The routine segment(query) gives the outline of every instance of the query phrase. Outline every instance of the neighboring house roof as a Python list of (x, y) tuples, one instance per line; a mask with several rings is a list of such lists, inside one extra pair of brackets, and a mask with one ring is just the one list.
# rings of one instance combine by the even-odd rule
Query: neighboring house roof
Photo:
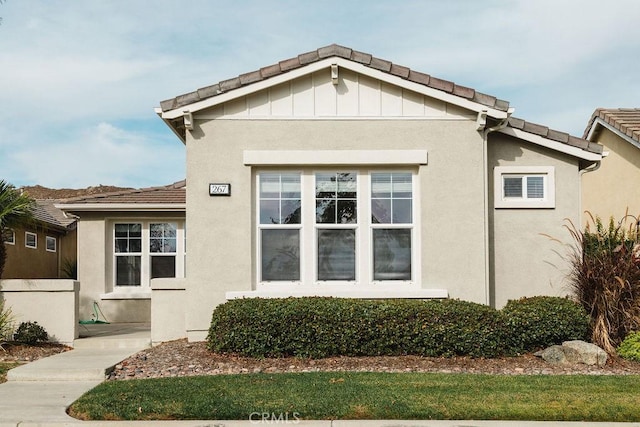
[(76, 224), (76, 218), (67, 216), (62, 210), (56, 208), (55, 204), (59, 202), (59, 200), (49, 199), (37, 199), (32, 211), (34, 219), (50, 228), (52, 228), (64, 231), (75, 229)]
[(110, 210), (153, 211), (184, 211), (186, 203), (186, 181), (183, 180), (166, 186), (153, 187), (112, 192), (79, 197), (68, 199), (55, 205), (65, 211), (97, 211)]
[(595, 140), (598, 134), (602, 128), (606, 128), (637, 147), (640, 148), (640, 108), (619, 108), (613, 109), (599, 108), (594, 111), (582, 137), (591, 141)]
[(272, 79), (276, 85), (291, 72), (331, 58), (347, 60), (340, 65), (352, 63), (398, 79), (399, 82), (407, 81), (428, 89), (431, 96), (439, 97), (447, 102), (457, 102), (462, 106), (479, 112), (486, 111), (489, 116), (499, 120), (509, 118), (507, 128), (501, 132), (580, 157), (590, 161), (601, 160), (602, 146), (547, 127), (512, 117), (508, 102), (455, 83), (428, 75), (374, 56), (335, 44), (333, 44), (259, 69), (161, 102), (157, 112), (183, 142), (185, 141), (184, 114), (195, 112), (214, 105), (216, 97), (225, 98), (220, 101), (226, 101), (225, 96), (236, 91), (239, 96), (247, 95), (242, 90), (252, 85)]

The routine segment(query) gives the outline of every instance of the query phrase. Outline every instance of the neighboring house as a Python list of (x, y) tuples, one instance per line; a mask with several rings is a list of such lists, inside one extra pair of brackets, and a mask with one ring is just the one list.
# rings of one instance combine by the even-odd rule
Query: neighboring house
[(3, 274), (1, 279), (48, 279), (65, 278), (68, 267), (76, 263), (76, 220), (55, 207), (56, 200), (36, 200), (33, 212), (34, 220), (32, 224), (26, 227), (6, 230), (3, 238), (7, 252), (7, 260)]
[[(204, 340), (213, 308), (231, 298), (320, 295), (366, 298), (457, 298), (501, 307), (510, 299), (526, 296), (566, 294), (567, 261), (556, 253), (564, 249), (548, 235), (569, 243), (572, 239), (563, 227), (566, 218), (580, 222), (580, 175), (603, 159), (601, 145), (513, 117), (508, 102), (346, 47), (331, 45), (162, 102), (157, 113), (186, 146), (187, 171), (186, 210), (189, 243), (183, 301), (157, 308), (154, 317), (181, 309), (185, 334), (191, 340)], [(174, 222), (179, 243), (183, 209), (168, 217), (165, 204), (160, 211), (131, 211), (132, 203), (107, 211), (96, 204), (84, 213), (78, 204), (65, 208), (80, 216), (80, 276), (83, 288), (91, 285), (96, 298), (120, 297), (145, 286), (144, 273), (134, 289), (116, 284), (134, 285), (125, 273), (120, 277), (119, 266), (140, 265), (139, 270), (148, 271), (154, 259), (147, 259), (145, 234), (153, 224)], [(142, 252), (130, 253), (135, 241)], [(86, 243), (87, 234), (99, 241)]]
[[(628, 108), (610, 109), (600, 108), (595, 110), (587, 126), (583, 137), (590, 141), (596, 142), (604, 146), (606, 157), (598, 170), (593, 173), (585, 174), (582, 179), (582, 208), (593, 216), (599, 216), (606, 225), (612, 216), (618, 222), (627, 214), (635, 216), (629, 219), (637, 222), (640, 214), (640, 108)], [(584, 222), (590, 216), (585, 215)]]
[(96, 194), (68, 199), (57, 206), (78, 217), (78, 278), (81, 284), (80, 293), (80, 318), (86, 320), (91, 319), (94, 313), (94, 303), (98, 304), (101, 314), (110, 322), (149, 322), (151, 315), (151, 294), (150, 281), (154, 278), (184, 278), (186, 245), (185, 236), (185, 180), (166, 186)]

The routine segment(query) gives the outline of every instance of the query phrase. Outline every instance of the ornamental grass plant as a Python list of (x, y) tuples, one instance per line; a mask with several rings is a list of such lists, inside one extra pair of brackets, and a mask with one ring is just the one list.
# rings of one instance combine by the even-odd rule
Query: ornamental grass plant
[(616, 348), (630, 332), (640, 329), (640, 249), (637, 217), (627, 215), (617, 223), (612, 217), (605, 228), (600, 218), (591, 217), (591, 221), (584, 231), (580, 230), (571, 223), (567, 227), (576, 243), (569, 255), (571, 266), (570, 282), (577, 299), (590, 316), (591, 341), (611, 354), (615, 354)]

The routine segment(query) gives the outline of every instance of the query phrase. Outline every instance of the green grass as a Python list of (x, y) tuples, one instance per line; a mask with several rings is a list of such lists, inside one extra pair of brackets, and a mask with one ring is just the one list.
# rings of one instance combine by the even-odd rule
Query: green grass
[(11, 369), (19, 365), (18, 363), (0, 362), (0, 383), (2, 383), (6, 382), (6, 373)]
[(457, 374), (319, 372), (291, 374), (256, 374), (117, 381), (103, 383), (80, 398), (70, 409), (70, 414), (77, 418), (99, 420), (172, 420), (259, 419), (264, 412), (270, 417), (285, 419), (430, 419), (538, 420), (640, 421), (640, 376), (516, 376)]

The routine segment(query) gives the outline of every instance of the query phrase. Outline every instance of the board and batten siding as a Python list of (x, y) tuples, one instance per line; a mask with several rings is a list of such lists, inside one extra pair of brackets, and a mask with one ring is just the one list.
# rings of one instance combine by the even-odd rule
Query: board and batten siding
[(285, 83), (268, 88), (247, 96), (243, 96), (212, 108), (205, 112), (197, 113), (200, 119), (266, 118), (271, 117), (277, 118), (290, 117), (306, 118), (313, 117), (354, 117), (381, 118), (404, 117), (450, 119), (474, 119), (475, 115), (461, 108), (433, 98), (380, 81), (344, 68), (339, 68), (340, 82), (335, 86), (331, 79), (330, 70), (321, 70)]

